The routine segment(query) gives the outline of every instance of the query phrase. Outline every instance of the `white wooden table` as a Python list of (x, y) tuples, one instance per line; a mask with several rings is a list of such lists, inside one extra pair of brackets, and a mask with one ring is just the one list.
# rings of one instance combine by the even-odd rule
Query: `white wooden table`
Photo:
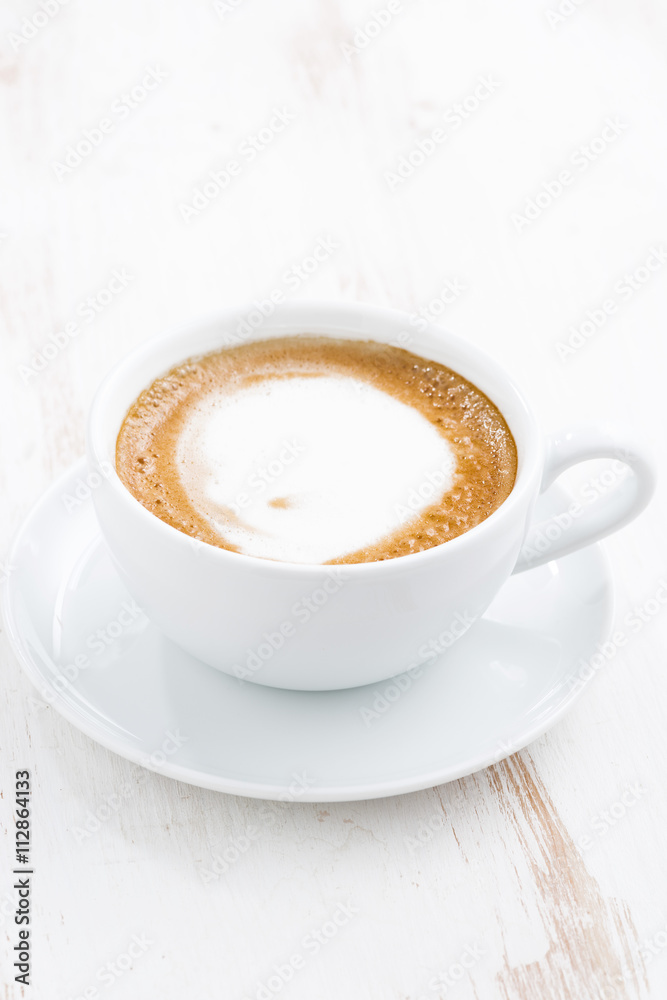
[[(95, 387), (112, 364), (137, 344), (180, 321), (281, 289), (287, 297), (359, 300), (440, 314), (443, 323), (493, 353), (521, 380), (547, 428), (607, 416), (629, 426), (661, 455), (665, 430), (666, 157), (667, 9), (656, 0), (478, 0), (464, 5), (427, 0), (357, 3), (350, 0), (171, 0), (42, 1), (6, 0), (0, 11), (1, 172), (0, 259), (1, 553), (40, 493), (84, 451), (84, 418)], [(214, 856), (258, 822), (263, 803), (199, 790), (150, 773), (94, 835), (79, 843), (74, 829), (138, 772), (135, 765), (99, 747), (39, 701), (2, 636), (0, 827), (6, 847), (0, 878), (3, 997), (208, 1000), (281, 995), (297, 1000), (622, 998), (667, 996), (666, 614), (660, 607), (607, 665), (564, 721), (525, 751), (467, 780), (395, 799), (326, 806), (299, 804), (277, 808), (275, 821), (226, 874), (206, 883), (202, 876)], [(9, 793), (17, 767), (34, 773), (33, 985), (24, 989), (13, 983), (12, 803)], [(657, 594), (667, 574), (663, 491), (648, 512), (606, 544), (617, 584), (617, 623)], [(263, 985), (298, 951), (306, 962), (282, 988), (262, 994)], [(337, 914), (341, 929), (324, 946), (304, 950), (301, 941)], [(316, 269), (301, 263), (323, 238), (332, 250)], [(653, 251), (654, 271), (640, 270)]]

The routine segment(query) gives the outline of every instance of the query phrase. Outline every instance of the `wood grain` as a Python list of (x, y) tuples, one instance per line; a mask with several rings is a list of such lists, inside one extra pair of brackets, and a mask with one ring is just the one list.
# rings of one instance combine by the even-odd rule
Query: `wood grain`
[[(348, 0), (241, 0), (226, 13), (207, 0), (175, 5), (146, 0), (67, 4), (18, 49), (9, 38), (39, 6), (8, 0), (0, 12), (0, 409), (0, 561), (28, 508), (83, 451), (85, 414), (99, 379), (130, 348), (182, 320), (283, 288), (283, 273), (329, 233), (341, 248), (291, 295), (430, 308), (447, 279), (459, 278), (466, 291), (441, 310), (440, 321), (488, 350), (516, 374), (546, 427), (608, 417), (629, 426), (662, 457), (664, 432), (664, 296), (667, 268), (656, 270), (566, 362), (556, 349), (667, 236), (665, 115), (667, 19), (657, 0), (587, 0), (553, 27), (545, 16), (558, 2), (454, 5), (432, 0), (404, 0), (390, 24), (347, 58), (341, 46), (355, 44), (380, 6)], [(617, 588), (616, 624), (631, 636), (563, 722), (527, 750), (484, 772), (441, 788), (388, 800), (347, 804), (278, 806), (266, 822), (261, 803), (208, 792), (147, 774), (91, 742), (37, 698), (2, 635), (0, 721), (2, 866), (0, 872), (1, 997), (65, 1000), (97, 987), (100, 998), (249, 998), (337, 907), (351, 900), (358, 913), (278, 994), (292, 1000), (437, 1000), (636, 1000), (667, 995), (666, 731), (665, 613), (651, 615), (633, 632), (627, 623), (667, 578), (663, 487), (652, 509), (607, 544)], [(23, 991), (11, 977), (11, 786), (16, 768), (30, 767), (35, 787), (34, 985)], [(179, 208), (278, 107), (294, 110), (294, 123), (188, 225)], [(60, 182), (52, 168), (153, 65), (168, 77)], [(598, 136), (610, 116), (628, 127), (521, 233), (511, 218), (569, 163), (574, 150)], [(20, 373), (118, 267), (134, 276), (126, 288), (33, 378)], [(392, 192), (385, 176), (488, 77), (498, 89), (449, 133), (443, 146)], [(262, 834), (223, 877), (203, 881), (215, 854), (254, 825)], [(97, 973), (125, 952), (135, 933), (153, 942), (123, 975), (104, 986)], [(131, 791), (99, 830), (82, 840), (76, 833), (91, 812), (126, 785)], [(637, 785), (644, 791), (630, 809), (617, 805)]]

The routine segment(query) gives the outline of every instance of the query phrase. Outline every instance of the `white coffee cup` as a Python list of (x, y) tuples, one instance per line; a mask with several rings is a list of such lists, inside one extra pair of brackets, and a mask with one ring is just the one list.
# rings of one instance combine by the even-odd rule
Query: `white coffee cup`
[[(453, 642), (479, 617), (511, 574), (568, 554), (622, 527), (646, 506), (655, 487), (652, 464), (640, 447), (602, 428), (572, 429), (543, 440), (531, 409), (508, 375), (481, 350), (432, 324), (418, 333), (404, 313), (359, 304), (297, 303), (276, 308), (269, 317), (247, 308), (228, 311), (180, 329), (136, 349), (110, 372), (96, 394), (89, 417), (88, 452), (91, 469), (113, 469), (94, 493), (94, 503), (104, 537), (126, 586), (151, 620), (174, 642), (207, 664), (233, 675), (278, 688), (321, 690), (359, 686), (388, 679), (420, 660), (419, 650), (446, 631)], [(471, 530), (441, 545), (392, 560), (339, 566), (309, 565), (272, 561), (229, 551), (196, 540), (161, 521), (137, 501), (115, 473), (115, 445), (120, 426), (133, 400), (156, 378), (183, 360), (238, 341), (240, 331), (247, 341), (301, 333), (392, 343), (451, 367), (479, 387), (500, 408), (512, 432), (518, 449), (518, 473), (511, 495), (492, 515)], [(592, 458), (620, 458), (633, 473), (585, 507), (576, 518), (566, 512), (540, 524), (531, 523), (536, 498), (569, 466)]]

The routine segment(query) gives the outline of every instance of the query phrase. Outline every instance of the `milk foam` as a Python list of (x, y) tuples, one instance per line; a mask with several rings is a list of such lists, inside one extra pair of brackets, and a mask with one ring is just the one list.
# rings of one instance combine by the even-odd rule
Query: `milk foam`
[(451, 488), (456, 462), (452, 449), (433, 424), (412, 407), (361, 380), (343, 375), (268, 379), (231, 392), (221, 387), (210, 391), (191, 407), (181, 431), (176, 458), (182, 485), (195, 509), (211, 523), (220, 536), (245, 554), (290, 562), (321, 563), (343, 556), (382, 539), (411, 520)]

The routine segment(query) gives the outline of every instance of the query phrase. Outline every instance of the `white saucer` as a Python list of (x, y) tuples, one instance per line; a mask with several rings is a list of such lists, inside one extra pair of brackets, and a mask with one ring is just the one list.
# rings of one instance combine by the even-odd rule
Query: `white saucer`
[[(117, 575), (98, 530), (90, 498), (67, 510), (86, 469), (83, 460), (55, 483), (27, 517), (10, 557), (4, 604), (10, 641), (40, 695), (84, 733), (114, 752), (168, 776), (203, 787), (251, 797), (323, 802), (381, 797), (418, 790), (468, 775), (518, 750), (546, 731), (568, 710), (583, 686), (572, 682), (584, 661), (606, 637), (611, 624), (612, 592), (606, 559), (597, 545), (509, 580), (482, 620), (438, 660), (424, 667), (420, 675), (349, 690), (311, 693), (272, 689), (233, 679), (197, 661), (170, 642), (141, 615), (121, 608), (130, 598)], [(563, 508), (563, 490), (555, 487), (539, 500), (541, 517)], [(88, 659), (70, 684), (53, 680), (82, 653)]]

